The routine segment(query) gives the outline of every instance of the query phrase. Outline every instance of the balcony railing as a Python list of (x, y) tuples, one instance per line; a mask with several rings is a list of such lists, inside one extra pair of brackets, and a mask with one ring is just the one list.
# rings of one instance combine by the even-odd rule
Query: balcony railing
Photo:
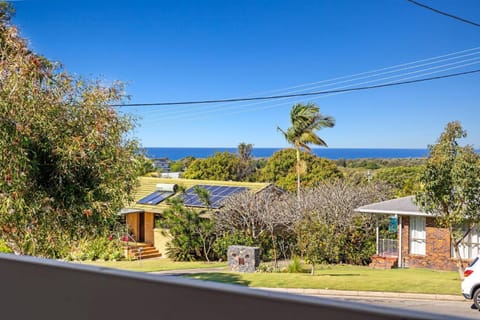
[(378, 239), (378, 244), (377, 255), (384, 257), (398, 257), (398, 240), (394, 239)]
[[(432, 314), (415, 311), (368, 305), (354, 302), (293, 295), (284, 293), (256, 290), (240, 286), (220, 284), (169, 276), (130, 272), (29, 257), (0, 254), (0, 311), (1, 319), (65, 319), (74, 320), (79, 319), (100, 320), (113, 319), (185, 319), (232, 320), (273, 319), (277, 320), (310, 319), (448, 319), (440, 314)], [(225, 276), (235, 279), (238, 275), (226, 272)]]

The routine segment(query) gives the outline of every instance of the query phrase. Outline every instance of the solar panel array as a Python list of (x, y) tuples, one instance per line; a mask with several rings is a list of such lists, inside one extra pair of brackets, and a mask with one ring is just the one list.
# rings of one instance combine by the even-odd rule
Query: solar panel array
[(162, 191), (156, 191), (137, 201), (137, 203), (141, 204), (156, 205), (174, 194), (174, 192)]
[(205, 203), (203, 202), (195, 192), (195, 188), (199, 187), (209, 192), (210, 208), (220, 208), (222, 202), (228, 197), (236, 193), (242, 192), (249, 189), (245, 187), (220, 186), (208, 185), (198, 185), (191, 188), (187, 189), (184, 195), (184, 206), (201, 207), (206, 207)]

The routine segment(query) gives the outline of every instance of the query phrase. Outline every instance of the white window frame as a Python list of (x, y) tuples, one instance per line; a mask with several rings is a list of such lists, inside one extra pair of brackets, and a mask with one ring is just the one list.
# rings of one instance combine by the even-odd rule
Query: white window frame
[(426, 217), (422, 216), (410, 216), (410, 254), (419, 255), (426, 255)]
[[(480, 255), (480, 229), (476, 225), (470, 232), (462, 241), (459, 246), (460, 255), (462, 259), (474, 259), (475, 257)], [(452, 244), (452, 257), (456, 258), (455, 251)], [(465, 227), (462, 231), (466, 231)]]

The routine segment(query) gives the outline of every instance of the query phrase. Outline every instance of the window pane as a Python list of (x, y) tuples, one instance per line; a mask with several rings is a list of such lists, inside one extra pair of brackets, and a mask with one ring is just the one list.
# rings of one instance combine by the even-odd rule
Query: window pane
[(410, 252), (413, 254), (418, 254), (425, 255), (426, 249), (426, 232), (425, 227), (426, 217), (410, 217)]

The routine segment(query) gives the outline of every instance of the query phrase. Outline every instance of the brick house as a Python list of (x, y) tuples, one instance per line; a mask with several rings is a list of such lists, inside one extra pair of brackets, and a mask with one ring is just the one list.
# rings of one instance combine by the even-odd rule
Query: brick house
[[(389, 217), (394, 226), (394, 233), (382, 232), (377, 223), (376, 242), (376, 253), (372, 258), (371, 267), (378, 268), (404, 267), (425, 268), (440, 270), (456, 270), (456, 261), (452, 247), (448, 229), (439, 226), (433, 216), (422, 211), (414, 202), (414, 196), (400, 198), (371, 204), (356, 208), (356, 212), (372, 214), (377, 215), (377, 222), (383, 218)], [(460, 247), (461, 256), (465, 262), (480, 254), (480, 234), (476, 228), (464, 239)]]

